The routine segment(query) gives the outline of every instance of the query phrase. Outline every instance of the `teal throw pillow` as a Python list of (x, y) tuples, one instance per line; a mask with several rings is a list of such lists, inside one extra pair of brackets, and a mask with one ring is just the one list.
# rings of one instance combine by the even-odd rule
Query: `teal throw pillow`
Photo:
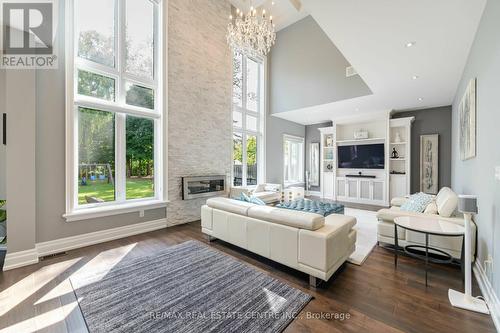
[(423, 213), (428, 205), (432, 202), (433, 198), (431, 195), (421, 192), (411, 195), (409, 198), (400, 208), (403, 211), (405, 211)]

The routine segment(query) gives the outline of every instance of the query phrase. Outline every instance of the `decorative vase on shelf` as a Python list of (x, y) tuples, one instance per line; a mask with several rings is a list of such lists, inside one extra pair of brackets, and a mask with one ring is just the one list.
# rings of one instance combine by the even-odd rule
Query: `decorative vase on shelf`
[(401, 138), (400, 134), (398, 131), (395, 136), (395, 141), (396, 143), (400, 143), (402, 141)]
[(396, 150), (396, 148), (393, 148), (392, 155), (390, 156), (394, 159), (395, 159), (399, 158), (399, 154)]

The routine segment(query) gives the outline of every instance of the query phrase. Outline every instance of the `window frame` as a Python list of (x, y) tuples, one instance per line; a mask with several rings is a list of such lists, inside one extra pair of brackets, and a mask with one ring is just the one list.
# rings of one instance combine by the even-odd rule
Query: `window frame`
[[(232, 84), (231, 105), (231, 126), (232, 130), (231, 141), (231, 162), (232, 166), (231, 171), (231, 186), (234, 186), (234, 158), (233, 154), (234, 150), (233, 143), (234, 134), (237, 133), (241, 135), (242, 141), (242, 187), (255, 186), (255, 185), (247, 185), (247, 136), (255, 136), (257, 140), (257, 184), (263, 183), (266, 178), (265, 173), (265, 137), (266, 125), (265, 121), (266, 115), (266, 102), (267, 98), (266, 94), (267, 76), (267, 57), (261, 58), (251, 57), (241, 54), (242, 60), (241, 70), (242, 72), (242, 85), (241, 89), (242, 97), (242, 106), (237, 105), (233, 100), (234, 87)], [(247, 62), (249, 59), (259, 64), (257, 92), (258, 96), (257, 111), (252, 111), (247, 108)], [(257, 118), (257, 131), (247, 129), (247, 115)], [(238, 127), (234, 125), (234, 112), (239, 112), (242, 118), (241, 122), (242, 126)], [(232, 66), (231, 72), (234, 73), (234, 55), (231, 62)]]
[[(67, 0), (65, 9), (66, 75), (66, 212), (63, 216), (69, 221), (119, 214), (136, 211), (142, 212), (146, 209), (165, 207), (168, 201), (167, 197), (168, 181), (166, 176), (168, 163), (167, 140), (166, 130), (168, 117), (166, 104), (167, 96), (166, 84), (167, 72), (167, 56), (166, 49), (168, 12), (163, 0), (149, 0), (156, 8), (153, 15), (154, 46), (153, 63), (153, 80), (131, 74), (126, 72), (125, 55), (125, 26), (126, 0), (115, 0), (114, 18), (115, 22), (114, 36), (115, 42), (115, 64), (113, 68), (78, 57), (78, 39), (74, 39), (77, 29), (77, 15), (75, 15), (75, 0)], [(78, 116), (80, 107), (115, 113), (115, 201), (96, 204), (78, 205)], [(151, 119), (154, 123), (154, 198), (126, 199), (126, 115)], [(84, 70), (115, 79), (115, 102), (78, 94), (78, 70)], [(154, 93), (154, 110), (126, 104), (126, 82), (153, 89)]]
[[(284, 134), (283, 137), (283, 182), (285, 186), (296, 185), (304, 184), (305, 180), (304, 174), (305, 172), (305, 138), (299, 136)], [(296, 180), (292, 179), (287, 179), (287, 162), (286, 164), (287, 157), (285, 153), (285, 147), (288, 142), (292, 142), (301, 144), (301, 147), (299, 159), (300, 164), (299, 171), (300, 179)]]

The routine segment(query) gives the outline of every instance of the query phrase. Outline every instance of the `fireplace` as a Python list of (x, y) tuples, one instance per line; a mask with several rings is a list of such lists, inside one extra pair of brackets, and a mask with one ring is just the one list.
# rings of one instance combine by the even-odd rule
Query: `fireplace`
[(226, 177), (222, 175), (217, 176), (208, 176), (186, 177), (182, 177), (182, 194), (183, 200), (186, 200), (199, 198), (212, 196), (224, 193), (225, 189)]

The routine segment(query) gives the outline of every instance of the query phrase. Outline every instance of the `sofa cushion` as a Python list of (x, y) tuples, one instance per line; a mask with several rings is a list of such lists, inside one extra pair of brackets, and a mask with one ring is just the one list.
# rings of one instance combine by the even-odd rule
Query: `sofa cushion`
[(439, 215), (443, 217), (450, 217), (454, 212), (458, 204), (458, 196), (451, 189), (447, 187), (443, 187), (439, 192), (436, 197), (436, 203)]
[(322, 228), (325, 221), (324, 217), (317, 214), (290, 210), (267, 206), (253, 206), (248, 211), (248, 216), (254, 218), (270, 222), (289, 226), (301, 229), (312, 230), (316, 230)]
[(257, 206), (255, 204), (238, 200), (231, 199), (222, 197), (212, 198), (208, 199), (206, 203), (209, 207), (241, 215), (247, 216), (248, 209), (252, 207)]

